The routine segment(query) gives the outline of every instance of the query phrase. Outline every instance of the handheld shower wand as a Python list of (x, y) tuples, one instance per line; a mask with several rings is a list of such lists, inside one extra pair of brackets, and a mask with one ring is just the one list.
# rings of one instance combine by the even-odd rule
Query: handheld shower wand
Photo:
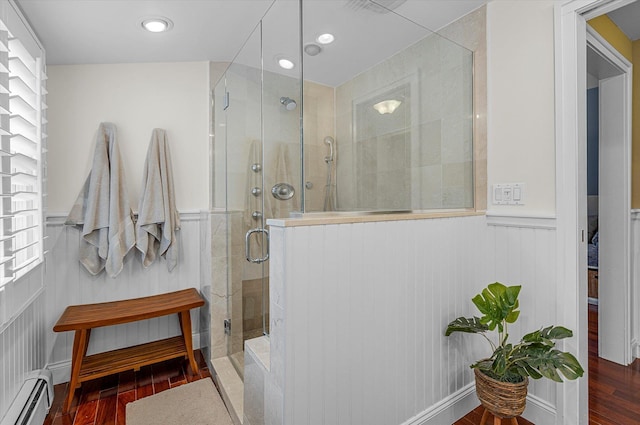
[(324, 159), (326, 163), (332, 162), (334, 159), (334, 152), (333, 148), (334, 140), (331, 136), (328, 136), (324, 138), (324, 143), (329, 145), (330, 152), (328, 157), (327, 155)]
[(324, 160), (327, 165), (327, 179), (325, 187), (324, 211), (329, 211), (335, 208), (335, 201), (333, 196), (334, 192), (332, 190), (332, 179), (333, 169), (332, 165), (334, 161), (334, 139), (330, 136), (324, 137), (324, 143), (329, 146), (329, 155), (325, 156)]

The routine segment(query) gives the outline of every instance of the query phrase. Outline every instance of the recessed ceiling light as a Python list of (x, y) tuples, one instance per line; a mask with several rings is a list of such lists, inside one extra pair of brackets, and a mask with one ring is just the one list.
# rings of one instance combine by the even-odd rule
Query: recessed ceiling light
[(285, 58), (280, 58), (278, 61), (279, 66), (285, 69), (289, 70), (294, 68), (295, 66), (295, 64), (291, 61)]
[(329, 33), (325, 33), (318, 36), (316, 40), (320, 43), (323, 44), (328, 44), (332, 43), (335, 39), (334, 35), (333, 35)]
[(163, 17), (152, 17), (150, 18), (144, 18), (141, 22), (142, 27), (146, 30), (152, 32), (156, 33), (163, 32), (170, 30), (173, 26), (173, 22), (167, 18)]

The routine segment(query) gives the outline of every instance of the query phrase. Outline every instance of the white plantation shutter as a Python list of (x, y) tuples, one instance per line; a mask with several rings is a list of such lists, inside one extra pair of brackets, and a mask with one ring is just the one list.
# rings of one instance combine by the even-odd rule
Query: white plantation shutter
[(1, 208), (0, 225), (0, 292), (7, 283), (15, 281), (43, 261), (43, 218), (44, 196), (43, 192), (45, 171), (43, 158), (46, 138), (46, 96), (43, 51), (19, 16), (12, 9), (0, 24), (0, 176), (1, 180), (0, 195)]

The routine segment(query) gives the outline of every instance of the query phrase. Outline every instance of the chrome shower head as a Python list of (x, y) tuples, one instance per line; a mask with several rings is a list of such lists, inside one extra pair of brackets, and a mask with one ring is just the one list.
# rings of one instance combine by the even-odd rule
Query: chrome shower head
[(290, 111), (295, 109), (297, 105), (296, 101), (288, 97), (281, 97), (280, 99), (280, 103), (284, 106), (286, 110)]

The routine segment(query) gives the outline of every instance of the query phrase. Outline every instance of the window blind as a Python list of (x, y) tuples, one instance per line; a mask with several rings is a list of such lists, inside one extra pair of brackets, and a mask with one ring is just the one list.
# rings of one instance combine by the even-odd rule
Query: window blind
[(1, 181), (0, 198), (2, 204), (0, 220), (0, 290), (8, 283), (17, 280), (43, 261), (43, 192), (44, 182), (43, 151), (46, 138), (46, 96), (44, 67), (41, 51), (32, 47), (33, 42), (20, 36), (29, 36), (19, 21), (0, 22), (0, 175)]

